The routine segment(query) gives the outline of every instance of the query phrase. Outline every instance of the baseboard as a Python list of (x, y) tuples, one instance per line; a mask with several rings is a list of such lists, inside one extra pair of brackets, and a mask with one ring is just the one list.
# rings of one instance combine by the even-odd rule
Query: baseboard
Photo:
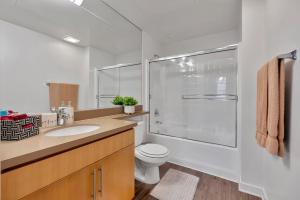
[(269, 198), (265, 189), (263, 187), (263, 191), (261, 199), (262, 197), (262, 200), (269, 200)]
[(182, 159), (171, 158), (168, 162), (185, 167), (198, 171), (215, 176), (234, 182), (238, 183), (239, 185), (239, 191), (250, 194), (254, 196), (260, 197), (263, 200), (269, 200), (267, 193), (263, 187), (261, 187), (254, 185), (242, 182), (240, 179), (240, 177), (232, 172), (225, 170), (220, 168), (214, 167), (210, 165), (199, 163), (190, 162)]
[(269, 200), (268, 196), (264, 188), (263, 187), (259, 187), (254, 185), (242, 182), (240, 182), (239, 185), (239, 191), (250, 194), (254, 196), (260, 197), (263, 200)]
[(240, 182), (239, 185), (239, 189), (242, 193), (243, 192), (259, 197), (262, 197), (263, 193), (263, 189), (260, 187), (250, 184), (242, 182)]
[(230, 181), (238, 183), (239, 181), (239, 175), (236, 174), (230, 171), (229, 171), (219, 168), (209, 165), (201, 163), (197, 163), (175, 158), (170, 158), (170, 160), (168, 162), (185, 167), (198, 171), (211, 175), (219, 177)]

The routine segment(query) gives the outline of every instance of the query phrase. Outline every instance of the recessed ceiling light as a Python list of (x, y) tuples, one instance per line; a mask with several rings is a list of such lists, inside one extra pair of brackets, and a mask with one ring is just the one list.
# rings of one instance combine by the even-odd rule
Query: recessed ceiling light
[(70, 36), (67, 36), (64, 38), (63, 39), (68, 42), (73, 43), (75, 44), (80, 42), (80, 40)]
[(68, 0), (70, 1), (78, 6), (81, 6), (84, 0)]

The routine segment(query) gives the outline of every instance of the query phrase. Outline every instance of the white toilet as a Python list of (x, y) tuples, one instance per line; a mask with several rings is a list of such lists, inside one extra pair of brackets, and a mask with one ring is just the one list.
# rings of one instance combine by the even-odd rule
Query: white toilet
[(135, 117), (130, 120), (136, 121), (139, 124), (135, 128), (135, 153), (136, 161), (135, 174), (135, 178), (139, 181), (148, 184), (154, 184), (160, 182), (159, 170), (159, 166), (165, 163), (168, 159), (169, 152), (166, 147), (158, 144), (148, 143), (143, 143), (146, 135), (146, 129), (145, 124), (142, 117)]

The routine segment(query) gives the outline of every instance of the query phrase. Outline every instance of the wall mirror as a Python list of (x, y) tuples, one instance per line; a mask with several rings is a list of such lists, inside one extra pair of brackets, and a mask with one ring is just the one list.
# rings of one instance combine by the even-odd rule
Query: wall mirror
[[(79, 84), (78, 110), (112, 106), (111, 101), (115, 95), (129, 95), (141, 99), (141, 58), (142, 34), (141, 30), (102, 1), (98, 0), (0, 0), (0, 62), (1, 66), (0, 79), (0, 107), (22, 112), (44, 112), (49, 111), (49, 89), (47, 83)], [(126, 91), (131, 85), (135, 85), (134, 91)]]

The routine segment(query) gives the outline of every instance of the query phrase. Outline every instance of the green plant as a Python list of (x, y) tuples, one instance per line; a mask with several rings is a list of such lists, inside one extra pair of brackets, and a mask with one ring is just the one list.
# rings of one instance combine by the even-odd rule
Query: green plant
[(124, 101), (124, 98), (120, 96), (116, 96), (112, 102), (114, 105), (123, 105)]
[(138, 102), (135, 98), (131, 97), (125, 97), (124, 96), (123, 101), (124, 106), (133, 106), (138, 104)]

